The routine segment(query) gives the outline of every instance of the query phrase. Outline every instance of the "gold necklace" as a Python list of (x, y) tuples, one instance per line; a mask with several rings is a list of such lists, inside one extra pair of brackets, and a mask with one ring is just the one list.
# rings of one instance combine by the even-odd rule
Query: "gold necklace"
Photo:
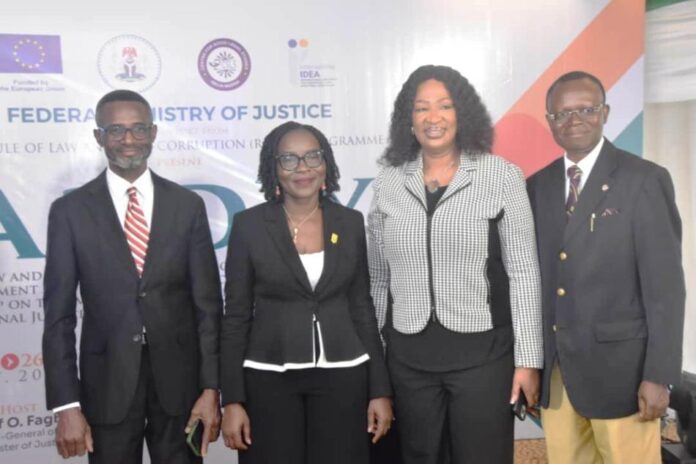
[(282, 205), (284, 211), (289, 221), (292, 228), (292, 237), (293, 243), (296, 243), (297, 237), (298, 234), (302, 225), (315, 213), (318, 208), (319, 204), (317, 203), (313, 210), (306, 216), (297, 224), (293, 220), (284, 205)]
[(455, 164), (457, 160), (455, 159), (447, 166), (441, 170), (437, 176), (430, 180), (425, 180), (425, 184), (426, 188), (430, 193), (434, 193), (440, 188), (440, 184), (438, 178), (442, 176), (448, 172)]

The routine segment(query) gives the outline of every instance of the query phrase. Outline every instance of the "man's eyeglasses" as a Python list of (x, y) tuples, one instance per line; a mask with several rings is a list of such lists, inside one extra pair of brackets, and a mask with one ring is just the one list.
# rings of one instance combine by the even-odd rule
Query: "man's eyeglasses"
[(323, 161), (323, 150), (313, 150), (307, 152), (302, 156), (292, 153), (282, 153), (276, 156), (276, 158), (281, 168), (287, 171), (295, 171), (299, 169), (300, 163), (302, 160), (307, 167), (312, 169), (320, 167)]
[(144, 140), (149, 136), (153, 125), (140, 124), (136, 124), (129, 128), (119, 125), (111, 125), (104, 128), (99, 127), (98, 130), (108, 138), (113, 141), (119, 141), (125, 138), (127, 132), (130, 132), (131, 136), (136, 140)]
[(599, 105), (592, 107), (585, 107), (570, 111), (563, 111), (555, 113), (547, 113), (546, 117), (551, 121), (559, 124), (563, 124), (570, 120), (573, 115), (577, 115), (580, 120), (586, 121), (593, 117), (602, 110), (605, 105), (600, 103)]

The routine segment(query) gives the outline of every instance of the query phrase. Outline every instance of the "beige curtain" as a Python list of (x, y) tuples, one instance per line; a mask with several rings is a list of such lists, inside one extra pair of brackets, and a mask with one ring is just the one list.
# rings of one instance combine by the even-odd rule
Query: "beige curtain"
[(677, 201), (683, 224), (683, 262), (686, 275), (687, 293), (683, 370), (696, 374), (696, 0), (691, 0), (648, 12), (646, 16), (646, 42), (645, 59), (646, 63), (644, 125), (644, 157), (666, 167), (671, 174), (675, 185)]

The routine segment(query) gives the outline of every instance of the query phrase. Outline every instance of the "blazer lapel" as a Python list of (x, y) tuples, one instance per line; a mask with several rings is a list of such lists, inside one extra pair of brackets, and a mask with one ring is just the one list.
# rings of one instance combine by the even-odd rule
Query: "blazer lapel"
[(457, 170), (449, 185), (443, 194), (440, 203), (443, 202), (458, 191), (467, 186), (472, 182), (472, 172), (476, 171), (476, 161), (472, 154), (465, 153), (460, 154), (460, 162)]
[[(418, 159), (410, 162), (405, 165), (405, 188), (418, 199), (424, 208), (427, 208), (427, 203), (424, 183), (422, 155), (419, 155)], [(471, 172), (476, 171), (476, 160), (471, 154), (465, 153), (460, 154), (460, 161), (459, 166), (451, 182), (441, 198), (440, 202), (444, 201), (458, 191), (471, 183), (472, 179)]]
[(161, 178), (151, 171), (154, 196), (153, 201), (152, 224), (149, 225), (149, 236), (148, 245), (141, 282), (141, 286), (145, 286), (155, 271), (160, 260), (158, 258), (164, 250), (167, 243), (166, 238), (167, 234), (174, 226), (176, 212), (177, 206), (167, 191), (168, 188)]
[(594, 166), (591, 171), (590, 175), (582, 189), (576, 205), (575, 210), (568, 220), (564, 235), (564, 242), (567, 242), (582, 226), (587, 225), (588, 231), (590, 226), (588, 224), (592, 213), (608, 193), (608, 189), (602, 187), (605, 185), (611, 185), (613, 182), (613, 175), (617, 166), (617, 162), (614, 152), (613, 146), (606, 139), (601, 151)]
[(119, 221), (117, 213), (107, 185), (105, 170), (97, 178), (90, 189), (91, 197), (88, 203), (88, 208), (96, 223), (101, 239), (107, 243), (113, 250), (117, 261), (130, 273), (137, 279), (138, 275), (130, 250), (128, 246), (123, 228)]
[(297, 251), (292, 241), (285, 214), (281, 205), (277, 203), (273, 203), (269, 202), (267, 208), (265, 208), (265, 220), (268, 228), (268, 232), (274, 244), (285, 263), (292, 272), (298, 283), (309, 292), (312, 292), (310, 283)]
[(405, 179), (404, 184), (406, 189), (420, 202), (424, 209), (427, 208), (427, 203), (425, 195), (425, 190), (423, 176), (422, 159), (422, 155), (419, 155), (417, 159), (409, 162), (404, 165), (404, 175)]
[(343, 239), (342, 234), (344, 230), (340, 215), (338, 213), (338, 208), (329, 200), (324, 200), (322, 205), (323, 219), (324, 264), (321, 276), (315, 288), (316, 293), (322, 292), (326, 287), (330, 281), (336, 268), (339, 257)]

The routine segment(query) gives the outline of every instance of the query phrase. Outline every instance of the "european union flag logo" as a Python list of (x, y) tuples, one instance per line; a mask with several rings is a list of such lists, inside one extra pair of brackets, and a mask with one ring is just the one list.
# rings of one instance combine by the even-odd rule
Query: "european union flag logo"
[(62, 62), (60, 40), (60, 36), (54, 35), (5, 34), (0, 34), (0, 73), (62, 73)]

